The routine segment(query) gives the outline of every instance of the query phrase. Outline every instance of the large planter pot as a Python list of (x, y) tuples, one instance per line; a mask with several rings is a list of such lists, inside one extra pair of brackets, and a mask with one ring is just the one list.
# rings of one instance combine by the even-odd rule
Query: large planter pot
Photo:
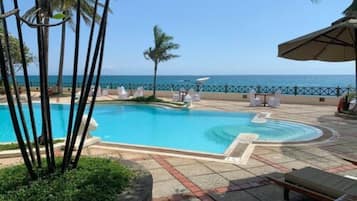
[(142, 166), (137, 163), (131, 161), (125, 160), (121, 160), (119, 161), (122, 165), (126, 166), (136, 173), (136, 176), (134, 180), (133, 180), (128, 188), (120, 194), (119, 193), (117, 201), (152, 201), (152, 197), (153, 179), (151, 173), (146, 169)]

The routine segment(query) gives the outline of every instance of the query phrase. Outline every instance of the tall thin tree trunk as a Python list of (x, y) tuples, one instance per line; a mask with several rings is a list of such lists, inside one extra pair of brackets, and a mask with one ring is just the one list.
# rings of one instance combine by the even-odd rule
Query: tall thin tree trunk
[(154, 73), (153, 88), (153, 97), (156, 97), (156, 88), (157, 74), (157, 70), (158, 62), (156, 61), (155, 60)]
[(66, 27), (66, 23), (65, 23), (63, 24), (62, 25), (61, 45), (60, 56), (59, 67), (57, 81), (57, 92), (60, 94), (64, 93), (63, 92), (63, 73), (64, 57), (65, 43)]
[[(45, 37), (44, 45), (44, 49), (45, 61), (47, 65), (46, 67), (47, 69), (46, 69), (48, 72), (48, 67), (49, 63), (48, 64), (49, 57), (48, 59), (49, 55), (48, 53), (49, 47), (49, 29), (50, 28), (46, 27), (44, 29), (44, 39)], [(50, 23), (50, 19), (47, 15), (44, 19), (44, 23), (48, 25)]]

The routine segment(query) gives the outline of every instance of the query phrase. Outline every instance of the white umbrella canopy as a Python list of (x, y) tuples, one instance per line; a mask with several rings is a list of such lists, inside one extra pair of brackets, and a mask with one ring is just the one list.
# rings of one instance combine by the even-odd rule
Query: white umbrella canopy
[[(278, 56), (280, 57), (297, 60), (317, 60), (322, 61), (333, 62), (356, 61), (357, 55), (357, 18), (349, 17), (345, 17), (335, 22), (329, 27), (320, 30), (303, 36), (284, 43), (280, 44), (278, 48), (279, 49)], [(356, 76), (357, 74), (357, 62), (356, 64)], [(357, 77), (356, 79), (356, 87), (357, 85)]]

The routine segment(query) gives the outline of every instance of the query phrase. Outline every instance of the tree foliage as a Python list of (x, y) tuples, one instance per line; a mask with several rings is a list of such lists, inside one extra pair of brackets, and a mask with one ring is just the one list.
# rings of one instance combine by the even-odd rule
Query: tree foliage
[[(12, 63), (16, 68), (18, 70), (20, 70), (22, 66), (22, 59), (21, 54), (19, 41), (15, 36), (9, 35), (10, 51), (10, 52)], [(33, 56), (29, 48), (25, 45), (24, 44), (24, 49), (27, 63), (32, 63), (33, 61)], [(0, 26), (0, 34), (1, 38), (4, 38), (4, 31), (1, 23)], [(5, 52), (6, 50), (4, 49), (5, 60), (8, 62), (9, 61), (7, 53)]]
[(173, 41), (173, 37), (168, 35), (161, 30), (156, 24), (153, 29), (155, 46), (154, 47), (150, 47), (146, 50), (144, 52), (144, 57), (148, 60), (152, 60), (154, 63), (154, 72), (153, 95), (155, 98), (156, 94), (156, 87), (157, 71), (157, 67), (159, 63), (167, 61), (174, 58), (179, 57), (179, 55), (171, 54), (169, 51), (174, 50), (179, 48), (179, 44), (174, 43)]
[[(46, 16), (49, 17), (56, 19), (66, 16), (66, 17), (70, 17), (68, 22), (71, 26), (72, 29), (74, 29), (75, 19), (73, 16), (75, 16), (77, 5), (77, 1), (73, 0), (51, 0), (51, 9), (53, 10), (46, 10), (46, 8), (42, 8), (40, 12), (45, 13)], [(92, 16), (94, 11), (95, 0), (82, 0), (80, 1), (81, 7), (81, 17), (83, 20), (87, 25), (91, 24), (92, 20)], [(24, 18), (32, 22), (35, 22), (36, 18), (36, 11), (37, 11), (36, 7), (32, 7), (24, 13)], [(100, 15), (97, 12), (96, 15), (95, 19), (96, 23), (99, 23), (101, 19)], [(102, 3), (98, 2), (98, 6), (102, 8), (103, 8), (104, 5)]]

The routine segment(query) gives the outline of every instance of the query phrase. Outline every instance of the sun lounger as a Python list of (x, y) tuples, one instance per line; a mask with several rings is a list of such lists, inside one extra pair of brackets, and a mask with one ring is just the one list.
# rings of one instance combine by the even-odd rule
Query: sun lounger
[(343, 196), (348, 197), (353, 197), (357, 198), (357, 181), (352, 179), (341, 176), (323, 171), (315, 168), (310, 167), (306, 167), (298, 170), (294, 170), (284, 175), (284, 178), (267, 177), (271, 180), (284, 188), (284, 199), (289, 201), (289, 191), (291, 190), (305, 195), (314, 199), (319, 200), (333, 201), (338, 199)]

